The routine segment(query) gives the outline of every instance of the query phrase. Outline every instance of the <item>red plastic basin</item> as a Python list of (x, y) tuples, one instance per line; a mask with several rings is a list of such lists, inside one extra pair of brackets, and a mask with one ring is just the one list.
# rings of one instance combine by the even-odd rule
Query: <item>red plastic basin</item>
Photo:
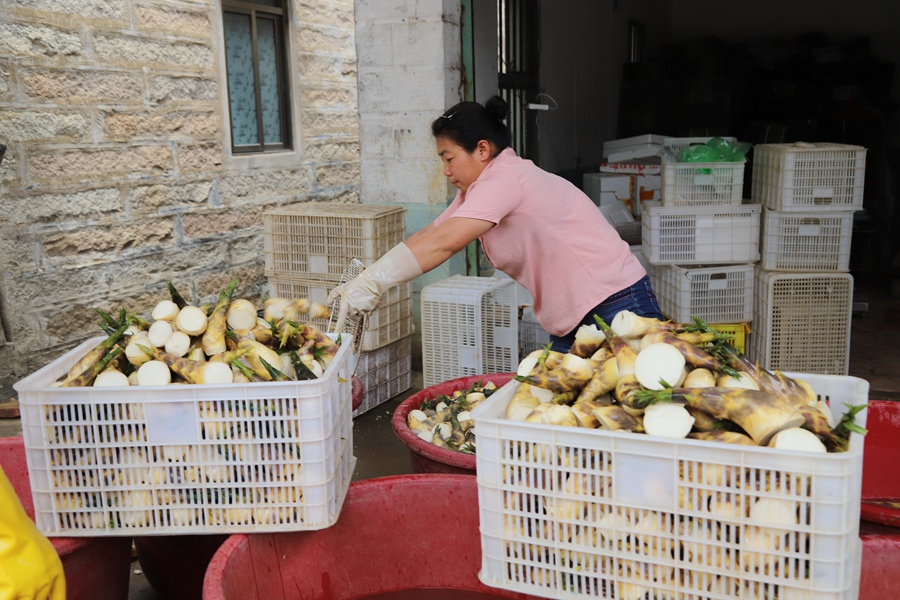
[(859, 600), (885, 600), (897, 597), (897, 591), (900, 587), (900, 529), (870, 522), (862, 521), (860, 525), (860, 536), (862, 543), (862, 551)]
[(352, 400), (352, 410), (354, 411), (361, 406), (365, 398), (365, 388), (363, 382), (354, 375), (351, 380)]
[[(60, 557), (64, 569), (68, 600), (126, 600), (128, 596), (131, 556), (131, 539), (126, 537), (108, 537), (86, 538), (51, 537), (50, 540)], [(33, 501), (26, 463), (24, 442), (22, 437), (0, 438), (0, 463), (28, 515), (34, 519)]]
[(533, 596), (487, 587), (476, 578), (481, 562), (477, 485), (474, 476), (441, 474), (413, 474), (365, 480), (352, 483), (337, 523), (329, 528), (315, 531), (232, 535), (219, 549), (210, 563), (203, 586), (203, 600), (349, 600), (413, 589), (448, 588), (522, 600), (538, 600)]
[(878, 500), (900, 503), (900, 480), (897, 476), (897, 465), (900, 460), (900, 402), (888, 400), (869, 400), (867, 412), (866, 427), (868, 431), (864, 439), (861, 517), (865, 520), (900, 527), (900, 509), (879, 504)]
[[(201, 597), (204, 576), (210, 561), (218, 549), (228, 538), (228, 534), (193, 535), (149, 536), (134, 537), (134, 542), (140, 563), (148, 582), (154, 590), (167, 600), (195, 600)], [(352, 409), (356, 410), (364, 401), (365, 391), (363, 383), (355, 375), (352, 379)]]
[[(476, 456), (439, 447), (419, 437), (407, 426), (407, 417), (410, 412), (420, 407), (423, 402), (443, 394), (449, 396), (456, 390), (465, 390), (477, 382), (492, 381), (498, 388), (505, 384), (513, 377), (515, 373), (500, 373), (465, 377), (447, 381), (424, 389), (410, 396), (396, 408), (392, 418), (392, 426), (396, 435), (409, 449), (413, 473), (441, 473), (474, 475), (476, 471)], [(476, 430), (476, 447), (477, 445), (477, 428)]]
[(206, 535), (144, 536), (133, 538), (140, 564), (148, 583), (161, 596), (167, 600), (196, 600), (201, 597), (204, 577), (210, 561), (218, 549), (228, 538), (227, 534)]

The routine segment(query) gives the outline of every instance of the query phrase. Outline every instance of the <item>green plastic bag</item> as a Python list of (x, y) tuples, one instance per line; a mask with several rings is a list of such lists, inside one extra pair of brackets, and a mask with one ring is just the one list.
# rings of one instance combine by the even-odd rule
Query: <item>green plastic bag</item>
[(721, 137), (714, 137), (705, 144), (689, 146), (683, 149), (679, 156), (679, 162), (742, 162), (753, 145), (747, 142), (733, 142)]

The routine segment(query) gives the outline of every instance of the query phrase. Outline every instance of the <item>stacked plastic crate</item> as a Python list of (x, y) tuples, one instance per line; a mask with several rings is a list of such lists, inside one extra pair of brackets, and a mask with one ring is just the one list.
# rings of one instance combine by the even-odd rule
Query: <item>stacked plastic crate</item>
[(550, 334), (542, 328), (531, 305), (523, 308), (521, 306), (518, 331), (519, 333), (519, 350), (520, 356), (525, 356), (535, 350), (543, 349), (546, 345), (550, 343)]
[(753, 268), (759, 256), (760, 205), (742, 203), (743, 181), (745, 162), (680, 163), (663, 160), (662, 166), (661, 202), (645, 203), (642, 220), (642, 243), (644, 255), (650, 264), (651, 281), (665, 317), (680, 322), (690, 322), (695, 317), (726, 331), (736, 333), (736, 344), (740, 347), (753, 315)]
[(513, 372), (518, 364), (518, 307), (515, 281), (505, 277), (475, 277), (456, 275), (423, 287), (421, 295), (423, 382), (426, 388), (453, 379), (475, 375)]
[[(272, 297), (306, 298), (324, 304), (331, 289), (337, 285), (352, 259), (358, 259), (368, 266), (405, 238), (405, 208), (394, 205), (309, 202), (272, 209), (263, 214), (265, 247), (265, 269)], [(365, 386), (365, 398), (361, 406), (353, 412), (356, 417), (411, 387), (411, 335), (415, 332), (412, 317), (412, 286), (408, 283), (390, 289), (384, 296), (380, 305), (370, 316), (355, 374)], [(328, 327), (328, 319), (315, 319), (311, 322), (324, 330)]]
[(751, 196), (764, 206), (761, 241), (761, 258), (755, 277), (755, 329), (751, 339), (750, 356), (766, 368), (812, 373), (846, 375), (849, 367), (849, 349), (853, 294), (853, 280), (849, 267), (854, 212), (862, 209), (866, 152), (865, 147), (827, 143), (792, 143), (755, 145)]

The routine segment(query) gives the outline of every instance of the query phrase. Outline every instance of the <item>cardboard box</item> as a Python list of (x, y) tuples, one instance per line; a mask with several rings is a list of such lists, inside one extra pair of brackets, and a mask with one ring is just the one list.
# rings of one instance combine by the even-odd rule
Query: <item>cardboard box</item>
[(636, 174), (632, 176), (633, 178), (633, 208), (635, 217), (639, 217), (642, 213), (642, 203), (646, 201), (661, 201), (661, 176), (649, 174)]
[(652, 134), (643, 135), (609, 141), (604, 143), (603, 148), (603, 154), (607, 161), (613, 163), (636, 158), (642, 158), (656, 156), (662, 146), (663, 136)]
[(603, 205), (599, 207), (604, 216), (614, 227), (634, 222), (634, 218), (629, 207), (617, 199), (614, 203)]
[(607, 205), (617, 201), (625, 204), (633, 214), (633, 181), (630, 174), (610, 173), (585, 173), (583, 177), (583, 190), (597, 206)]
[(600, 164), (599, 171), (603, 173), (652, 174), (661, 174), (661, 158), (657, 156), (653, 157), (635, 159), (620, 163), (606, 162)]

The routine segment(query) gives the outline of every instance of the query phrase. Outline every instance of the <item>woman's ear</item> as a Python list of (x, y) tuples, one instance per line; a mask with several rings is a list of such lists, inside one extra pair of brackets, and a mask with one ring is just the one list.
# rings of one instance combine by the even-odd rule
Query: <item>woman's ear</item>
[(476, 154), (480, 160), (487, 160), (491, 158), (493, 154), (493, 148), (490, 142), (486, 140), (480, 140), (476, 147)]

